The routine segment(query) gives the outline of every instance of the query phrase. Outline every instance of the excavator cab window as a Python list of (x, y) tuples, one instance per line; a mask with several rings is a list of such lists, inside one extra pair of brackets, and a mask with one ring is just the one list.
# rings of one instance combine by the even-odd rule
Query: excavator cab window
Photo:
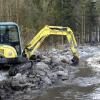
[(0, 44), (10, 45), (16, 49), (18, 55), (22, 55), (21, 54), (20, 39), (19, 36), (18, 27), (15, 25), (0, 25)]

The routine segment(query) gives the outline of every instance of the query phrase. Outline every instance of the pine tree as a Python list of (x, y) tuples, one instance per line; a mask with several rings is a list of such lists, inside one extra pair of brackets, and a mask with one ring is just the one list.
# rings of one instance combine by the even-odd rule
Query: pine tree
[(95, 5), (96, 2), (90, 0), (87, 2), (86, 9), (86, 25), (87, 29), (85, 30), (89, 33), (89, 37), (91, 38), (89, 38), (89, 42), (96, 41), (96, 37), (97, 25), (97, 17), (96, 4)]
[(74, 28), (73, 23), (74, 23), (73, 20), (73, 7), (71, 3), (71, 0), (63, 0), (62, 5), (62, 9), (61, 13), (62, 17), (62, 25), (66, 25)]

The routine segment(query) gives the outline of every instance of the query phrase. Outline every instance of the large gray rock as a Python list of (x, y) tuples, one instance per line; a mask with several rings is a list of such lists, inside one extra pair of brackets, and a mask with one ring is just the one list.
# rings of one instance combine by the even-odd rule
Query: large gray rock
[(58, 78), (56, 73), (51, 73), (49, 74), (48, 75), (48, 76), (52, 82), (53, 83), (55, 83), (57, 79)]
[(56, 72), (57, 76), (62, 76), (67, 77), (68, 76), (68, 72), (62, 71), (58, 71)]
[(21, 75), (21, 73), (17, 73), (16, 76), (13, 77), (13, 79), (18, 81), (18, 82), (22, 84), (26, 83), (27, 79), (26, 81), (26, 75)]
[(52, 55), (51, 60), (54, 65), (59, 65), (63, 63), (68, 64), (70, 63), (70, 59), (69, 59), (66, 57), (59, 54), (54, 56), (53, 57)]
[(51, 60), (54, 65), (58, 65), (62, 62), (61, 61), (58, 56), (52, 56)]
[(42, 57), (42, 61), (47, 64), (49, 64), (51, 61), (51, 57), (43, 56)]
[(36, 69), (39, 70), (49, 70), (50, 69), (48, 65), (43, 62), (38, 62), (36, 65)]
[(47, 75), (46, 74), (46, 72), (41, 70), (38, 70), (36, 71), (38, 75), (43, 76)]
[(11, 83), (11, 87), (15, 90), (20, 90), (24, 88), (27, 84), (26, 83), (26, 76), (25, 75), (21, 75), (19, 72), (18, 74), (15, 75), (17, 76), (12, 77)]
[(57, 79), (59, 80), (60, 78), (63, 82), (64, 81), (68, 79), (68, 71), (59, 71), (55, 72), (57, 75)]
[(52, 83), (50, 79), (51, 78), (45, 77), (44, 76), (43, 80), (47, 85), (51, 85)]

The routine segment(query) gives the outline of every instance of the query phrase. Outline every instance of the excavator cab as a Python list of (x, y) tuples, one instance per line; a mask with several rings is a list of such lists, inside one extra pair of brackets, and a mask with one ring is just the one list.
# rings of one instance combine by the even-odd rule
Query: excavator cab
[(14, 47), (17, 53), (17, 55), (21, 55), (21, 48), (20, 43), (19, 30), (16, 24), (12, 23), (14, 24), (9, 23), (11, 24), (6, 24), (6, 25), (2, 23), (1, 25), (0, 23), (0, 45), (4, 46), (2, 45), (8, 45)]
[(20, 39), (20, 34), (19, 29), (16, 23), (10, 22), (0, 22), (0, 64), (13, 63), (11, 62), (15, 63), (16, 62), (18, 58), (22, 56), (21, 44)]

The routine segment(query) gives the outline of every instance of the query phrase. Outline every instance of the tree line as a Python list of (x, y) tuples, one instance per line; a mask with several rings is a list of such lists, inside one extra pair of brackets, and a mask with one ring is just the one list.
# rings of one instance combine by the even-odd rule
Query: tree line
[[(0, 0), (0, 21), (13, 21), (19, 24), (22, 34), (21, 34), (24, 39), (24, 41), (25, 43), (31, 40), (34, 35), (42, 28), (46, 25), (54, 25), (67, 26), (71, 27), (75, 34), (78, 43), (89, 43), (100, 42), (100, 35), (99, 14), (100, 10), (99, 6), (100, 2), (99, 0)], [(48, 43), (52, 45), (56, 43), (56, 42), (64, 44), (66, 43), (65, 39), (66, 38), (62, 36), (58, 37), (55, 40), (55, 36), (50, 36), (47, 40), (46, 38), (46, 43)]]

